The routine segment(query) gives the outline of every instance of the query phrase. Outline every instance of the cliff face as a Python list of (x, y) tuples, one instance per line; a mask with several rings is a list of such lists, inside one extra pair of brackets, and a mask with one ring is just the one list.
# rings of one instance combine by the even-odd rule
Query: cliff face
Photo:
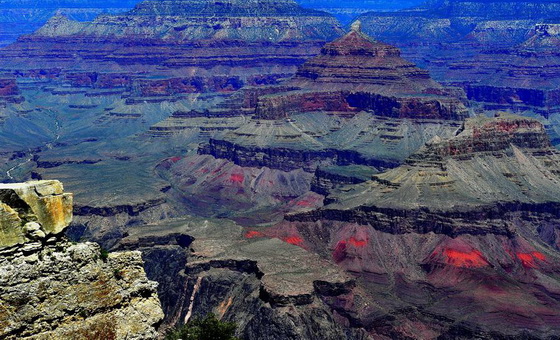
[[(172, 68), (191, 66), (209, 68), (225, 62), (239, 66), (250, 66), (276, 64), (287, 66), (298, 65), (311, 53), (318, 50), (320, 44), (340, 36), (342, 31), (335, 18), (324, 12), (303, 9), (293, 1), (273, 1), (267, 0), (247, 2), (238, 1), (220, 2), (206, 0), (193, 2), (189, 1), (174, 0), (170, 1), (148, 1), (141, 3), (134, 9), (123, 14), (101, 15), (92, 21), (84, 22), (75, 21), (60, 13), (53, 17), (42, 27), (32, 34), (20, 38), (17, 43), (5, 48), (1, 55), (6, 64), (21, 69), (22, 64), (33, 58), (35, 64), (51, 64), (64, 67), (76, 67), (78, 63), (84, 69), (95, 70), (90, 63), (120, 65), (144, 64), (152, 65), (157, 64)], [(66, 46), (61, 50), (57, 48), (61, 44)], [(88, 64), (82, 60), (88, 58)]]
[(62, 234), (72, 219), (72, 195), (64, 193), (61, 183), (57, 181), (40, 181), (21, 184), (0, 185), (0, 192), (0, 264), (3, 269), (0, 275), (0, 337), (8, 339), (73, 339), (77, 338), (100, 339), (154, 339), (158, 336), (155, 328), (163, 317), (156, 290), (157, 284), (146, 279), (140, 252), (130, 252), (103, 254), (98, 244), (88, 243), (75, 244), (66, 240)]
[[(402, 166), (373, 176), (369, 181), (345, 186), (326, 197), (325, 208), (291, 215), (266, 233), (279, 233), (296, 229), (315, 251), (356, 275), (358, 285), (367, 291), (365, 301), (376, 301), (382, 308), (354, 304), (346, 312), (371, 327), (373, 333), (391, 337), (438, 338), (506, 337), (511, 338), (558, 336), (559, 328), (552, 326), (560, 317), (554, 307), (542, 309), (539, 302), (543, 298), (555, 305), (557, 284), (549, 285), (544, 282), (555, 282), (560, 272), (557, 263), (560, 159), (557, 150), (552, 148), (542, 125), (533, 119), (505, 115), (495, 118), (476, 118), (469, 120), (455, 137), (448, 139), (435, 138), (417, 153), (413, 154)], [(410, 329), (421, 329), (420, 333), (410, 334)], [(511, 317), (516, 310), (521, 318)], [(534, 290), (535, 285), (548, 288)]]
[(449, 88), (445, 88), (430, 78), (428, 72), (403, 59), (398, 48), (372, 39), (360, 31), (358, 24), (351, 31), (343, 37), (325, 45), (318, 56), (311, 59), (299, 68), (295, 76), (286, 83), (290, 86), (299, 87), (301, 91), (289, 93), (280, 93), (262, 98), (256, 112), (257, 117), (267, 119), (281, 119), (298, 110), (303, 111), (356, 112), (363, 110), (369, 110), (379, 115), (400, 118), (423, 118), (461, 120), (467, 116), (467, 111), (460, 99), (462, 92)]
[(540, 114), (547, 118), (558, 113), (558, 54), (555, 48), (558, 22), (557, 13), (560, 3), (555, 1), (431, 1), (419, 9), (390, 13), (368, 13), (359, 17), (365, 32), (397, 45), (402, 48), (406, 57), (429, 70), (436, 80), (462, 87), (466, 92), (469, 99), (482, 109), (499, 111), (506, 109)]
[(287, 171), (294, 170), (301, 167), (307, 171), (314, 171), (318, 164), (332, 164), (341, 165), (364, 164), (384, 168), (395, 166), (402, 158), (402, 152), (406, 153), (433, 136), (434, 123), (443, 135), (453, 129), (453, 121), (465, 118), (468, 112), (462, 101), (462, 91), (451, 88), (447, 88), (432, 80), (426, 72), (400, 57), (400, 52), (397, 48), (374, 40), (361, 33), (359, 27), (354, 27), (352, 31), (341, 38), (324, 46), (320, 55), (308, 61), (298, 69), (296, 75), (280, 86), (271, 86), (267, 92), (253, 91), (257, 96), (249, 97), (254, 111), (239, 105), (235, 112), (254, 113), (253, 119), (244, 126), (211, 139), (209, 143), (200, 148), (199, 153), (229, 160), (243, 167), (267, 167)]
[(2, 10), (0, 14), (0, 24), (3, 28), (0, 34), (0, 46), (4, 46), (17, 40), (18, 37), (24, 34), (29, 34), (39, 28), (51, 17), (58, 12), (62, 12), (76, 20), (82, 21), (91, 20), (101, 13), (113, 13), (124, 12), (134, 6), (138, 2), (134, 0), (116, 1), (103, 1), (102, 3), (85, 0), (64, 1), (54, 0), (47, 0), (39, 2), (31, 0), (2, 0), (0, 3)]
[[(193, 217), (135, 228), (130, 235), (119, 242), (117, 249), (139, 248), (147, 262), (147, 274), (161, 283), (160, 292), (166, 313), (164, 327), (182, 324), (193, 318), (212, 312), (224, 321), (235, 321), (238, 325), (238, 337), (245, 339), (367, 339), (367, 332), (359, 326), (343, 321), (347, 317), (338, 314), (327, 302), (332, 298), (350, 299), (356, 294), (354, 281), (328, 260), (324, 260), (301, 248), (305, 246), (297, 232), (272, 235), (266, 235), (256, 230), (247, 230), (228, 220), (211, 220)], [(170, 278), (169, 273), (179, 273)]]

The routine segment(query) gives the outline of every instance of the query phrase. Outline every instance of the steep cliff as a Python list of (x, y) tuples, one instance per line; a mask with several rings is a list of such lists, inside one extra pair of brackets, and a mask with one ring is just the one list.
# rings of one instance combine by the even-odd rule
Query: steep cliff
[(300, 91), (275, 94), (264, 97), (259, 102), (256, 114), (258, 118), (277, 119), (288, 117), (292, 112), (311, 111), (354, 112), (368, 109), (378, 115), (399, 118), (422, 118), (460, 120), (468, 115), (467, 111), (460, 100), (461, 92), (453, 89), (444, 87), (430, 78), (428, 72), (401, 58), (400, 50), (393, 46), (374, 40), (361, 32), (360, 24), (356, 23), (350, 32), (343, 37), (325, 45), (318, 56), (309, 60), (299, 68), (295, 76), (287, 82), (288, 86), (300, 87)]
[(342, 31), (335, 18), (324, 12), (304, 9), (291, 0), (277, 1), (264, 0), (247, 2), (241, 1), (218, 2), (205, 0), (193, 1), (172, 0), (168, 1), (144, 1), (132, 10), (123, 14), (101, 15), (92, 21), (84, 22), (75, 21), (60, 13), (53, 17), (42, 27), (32, 34), (19, 38), (17, 43), (6, 48), (0, 53), (5, 64), (19, 68), (31, 58), (36, 64), (50, 64), (68, 68), (80, 65), (82, 69), (94, 70), (91, 63), (104, 63), (112, 66), (142, 64), (152, 65), (157, 64), (172, 68), (178, 68), (191, 66), (208, 68), (225, 63), (240, 66), (250, 66), (274, 64), (285, 65), (298, 65), (311, 53), (316, 52), (321, 44), (341, 35)]
[[(462, 131), (450, 139), (435, 138), (400, 167), (373, 176), (371, 181), (346, 186), (326, 198), (326, 206), (318, 210), (288, 216), (286, 221), (265, 232), (275, 234), (297, 229), (306, 244), (322, 256), (333, 260), (357, 277), (357, 288), (365, 292), (364, 302), (345, 305), (346, 312), (365, 324), (372, 334), (394, 338), (434, 339), (439, 338), (546, 338), (559, 336), (557, 303), (559, 269), (558, 265), (559, 157), (557, 150), (552, 148), (542, 125), (533, 119), (504, 115), (496, 118), (475, 118), (467, 121)], [(342, 302), (334, 298), (332, 303), (337, 306)]]
[[(436, 137), (418, 152), (410, 156), (404, 165), (373, 177), (371, 181), (355, 185), (329, 197), (323, 213), (335, 217), (339, 212), (341, 220), (373, 223), (384, 231), (398, 233), (414, 231), (420, 233), (433, 231), (450, 233), (454, 235), (465, 233), (489, 233), (508, 234), (512, 231), (506, 226), (488, 225), (480, 223), (475, 227), (468, 222), (468, 212), (477, 210), (476, 218), (471, 216), (471, 220), (497, 220), (496, 214), (509, 210), (538, 209), (539, 205), (554, 207), (559, 192), (557, 185), (559, 154), (551, 145), (543, 126), (538, 121), (514, 116), (503, 115), (496, 118), (479, 117), (468, 120), (459, 134), (447, 140)], [(400, 211), (415, 222), (399, 224), (390, 218), (385, 221), (389, 224), (380, 223), (379, 219), (385, 214), (391, 215)], [(453, 217), (466, 214), (464, 223), (454, 224)]]
[(0, 3), (0, 24), (2, 27), (0, 34), (0, 46), (4, 46), (17, 40), (18, 37), (24, 34), (29, 34), (39, 28), (51, 17), (58, 12), (62, 12), (76, 20), (82, 21), (91, 20), (101, 13), (113, 13), (124, 12), (134, 6), (137, 1), (133, 0), (115, 1), (113, 0), (100, 2), (84, 0), (45, 0), (40, 2), (32, 0), (2, 0)]
[(146, 261), (148, 277), (160, 281), (160, 295), (166, 315), (163, 328), (183, 324), (192, 318), (200, 317), (212, 312), (224, 321), (235, 321), (238, 326), (238, 337), (245, 339), (367, 339), (367, 332), (359, 326), (344, 322), (345, 317), (324, 302), (331, 298), (354, 296), (354, 281), (331, 262), (301, 248), (305, 247), (297, 233), (272, 235), (267, 235), (255, 230), (247, 230), (228, 220), (210, 220), (191, 217), (136, 228), (117, 245), (117, 249), (140, 249)]
[(436, 80), (462, 87), (473, 102), (482, 109), (496, 111), (507, 109), (530, 114), (539, 114), (547, 118), (558, 113), (558, 54), (554, 48), (557, 32), (559, 1), (472, 1), (452, 0), (448, 1), (430, 1), (420, 8), (392, 13), (367, 13), (360, 17), (365, 32), (402, 47), (405, 56), (429, 70)]
[(0, 185), (0, 264), (3, 269), (0, 275), (0, 337), (7, 339), (155, 339), (158, 335), (156, 328), (163, 316), (156, 291), (157, 284), (146, 279), (140, 252), (104, 253), (96, 243), (71, 243), (62, 235), (72, 218), (72, 195), (64, 193), (61, 183), (57, 181), (39, 181), (20, 184)]
[(373, 40), (361, 32), (359, 26), (355, 26), (347, 35), (324, 46), (321, 53), (301, 66), (294, 77), (253, 99), (254, 116), (246, 125), (211, 139), (198, 152), (229, 160), (241, 166), (254, 167), (267, 167), (288, 171), (303, 167), (307, 171), (314, 171), (318, 164), (333, 164), (342, 165), (361, 164), (384, 168), (392, 167), (436, 134), (434, 129), (447, 136), (454, 128), (455, 122), (468, 116), (468, 111), (462, 101), (462, 91), (444, 87), (430, 78), (427, 72), (400, 57), (400, 51), (395, 47)]

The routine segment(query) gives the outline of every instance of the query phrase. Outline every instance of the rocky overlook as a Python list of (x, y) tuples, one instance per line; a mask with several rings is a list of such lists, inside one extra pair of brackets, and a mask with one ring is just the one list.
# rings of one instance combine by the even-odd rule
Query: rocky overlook
[(146, 279), (140, 252), (128, 252), (104, 254), (96, 243), (71, 243), (62, 235), (72, 218), (72, 195), (65, 193), (59, 181), (38, 181), (27, 183), (0, 185), (0, 287), (0, 337), (7, 339), (67, 339), (84, 338), (107, 339), (155, 339), (157, 335), (156, 327), (163, 316), (156, 291), (157, 284)]

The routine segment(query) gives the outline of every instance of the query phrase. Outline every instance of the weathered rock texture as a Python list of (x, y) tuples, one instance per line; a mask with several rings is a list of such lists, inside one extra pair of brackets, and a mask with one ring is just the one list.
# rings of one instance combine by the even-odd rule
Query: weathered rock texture
[(264, 232), (272, 234), (297, 230), (303, 245), (332, 260), (356, 276), (356, 291), (362, 292), (361, 299), (343, 300), (337, 298), (330, 300), (331, 306), (340, 306), (343, 314), (352, 316), (352, 323), (364, 325), (372, 335), (394, 338), (432, 339), (503, 338), (554, 338), (560, 335), (557, 291), (560, 269), (558, 265), (559, 234), (560, 160), (558, 151), (552, 147), (542, 125), (535, 120), (510, 115), (494, 118), (478, 117), (467, 121), (457, 136), (449, 139), (436, 138), (408, 159), (402, 166), (374, 176), (372, 180), (342, 187), (326, 198), (326, 206), (318, 210), (289, 216), (286, 221)]
[(332, 263), (302, 249), (303, 243), (297, 232), (272, 235), (267, 235), (255, 230), (249, 231), (227, 220), (208, 220), (197, 218), (188, 218), (135, 228), (129, 236), (119, 242), (117, 249), (140, 249), (147, 263), (148, 276), (161, 282), (160, 291), (166, 315), (164, 326), (177, 325), (212, 312), (223, 320), (237, 322), (239, 338), (246, 339), (367, 339), (367, 332), (358, 325), (351, 325), (324, 301), (331, 299), (353, 295), (354, 281)]
[[(462, 101), (462, 91), (443, 87), (431, 79), (427, 73), (400, 57), (400, 51), (395, 47), (373, 40), (361, 32), (356, 25), (349, 34), (324, 46), (320, 55), (310, 60), (300, 67), (295, 76), (280, 86), (270, 87), (253, 97), (249, 96), (250, 90), (245, 92), (254, 109), (253, 119), (237, 129), (211, 139), (209, 143), (200, 148), (199, 153), (226, 159), (245, 167), (267, 167), (288, 171), (300, 168), (313, 172), (319, 164), (353, 165), (360, 164), (383, 168), (393, 167), (428, 140), (427, 135), (434, 136), (434, 127), (446, 135), (453, 129), (453, 122), (468, 117), (468, 111)], [(234, 112), (243, 112), (244, 104), (239, 106)]]
[(103, 254), (98, 244), (88, 243), (77, 244), (68, 242), (61, 234), (72, 219), (72, 195), (63, 193), (62, 183), (55, 181), (41, 181), (19, 184), (1, 185), (0, 190), (0, 202), (2, 209), (0, 247), (0, 336), (4, 339), (155, 339), (158, 335), (156, 328), (163, 316), (156, 291), (157, 283), (147, 280), (140, 252), (130, 252)]
[(342, 32), (335, 18), (324, 12), (304, 9), (292, 0), (272, 1), (268, 0), (246, 1), (239, 0), (222, 2), (205, 0), (195, 1), (172, 0), (168, 1), (144, 1), (127, 13), (116, 15), (101, 15), (91, 22), (80, 22), (72, 20), (61, 14), (57, 14), (32, 35), (21, 37), (16, 44), (10, 46), (2, 53), (7, 63), (13, 65), (13, 61), (31, 58), (44, 64), (48, 63), (70, 67), (81, 66), (93, 70), (91, 63), (110, 65), (130, 65), (134, 64), (157, 65), (174, 68), (190, 66), (208, 68), (220, 65), (253, 67), (273, 64), (282, 65), (298, 65), (311, 53), (316, 52), (322, 43), (339, 36)]
[(557, 51), (558, 21), (557, 11), (560, 7), (559, 1), (474, 1), (451, 0), (447, 1), (430, 1), (420, 8), (392, 13), (367, 13), (359, 18), (368, 34), (398, 45), (403, 49), (405, 56), (429, 70), (436, 80), (462, 87), (469, 98), (488, 110), (503, 110), (530, 111), (547, 117), (558, 112), (558, 55)]
[[(446, 140), (436, 137), (422, 149), (408, 158), (404, 165), (381, 174), (374, 175), (372, 180), (349, 188), (328, 198), (329, 204), (322, 210), (309, 213), (329, 215), (328, 219), (357, 222), (374, 225), (381, 230), (392, 233), (416, 232), (421, 233), (435, 232), (456, 235), (464, 233), (478, 234), (493, 233), (507, 235), (513, 233), (506, 223), (499, 226), (502, 213), (535, 209), (554, 214), (557, 208), (559, 165), (559, 153), (552, 147), (542, 124), (535, 120), (515, 116), (503, 115), (497, 118), (477, 117), (467, 121), (458, 136)], [(407, 216), (401, 221), (393, 219), (394, 214)], [(457, 223), (454, 217), (460, 218), (463, 222)]]
[(461, 120), (469, 114), (460, 99), (461, 91), (443, 87), (429, 77), (428, 72), (401, 58), (399, 48), (371, 39), (361, 32), (357, 25), (352, 31), (341, 38), (324, 46), (320, 55), (306, 62), (287, 84), (302, 89), (297, 92), (277, 94), (263, 97), (259, 103), (256, 114), (258, 118), (272, 119), (285, 118), (295, 112), (315, 111), (354, 112), (362, 110), (371, 110), (378, 115), (399, 118), (423, 118)]
[(139, 1), (133, 0), (106, 0), (101, 2), (97, 1), (79, 0), (43, 0), (39, 2), (34, 0), (0, 0), (0, 7), (2, 10), (0, 13), (0, 24), (2, 27), (0, 34), (0, 46), (4, 46), (17, 40), (18, 37), (24, 34), (29, 34), (39, 28), (51, 17), (58, 12), (62, 12), (76, 20), (91, 20), (101, 13), (113, 13), (124, 12), (134, 6)]
[(31, 182), (23, 184), (0, 184), (0, 191), (2, 234), (0, 238), (0, 247), (8, 247), (34, 240), (36, 233), (45, 237), (60, 234), (69, 224), (72, 219), (72, 194), (64, 194), (62, 184), (57, 181), (44, 181), (42, 182)]

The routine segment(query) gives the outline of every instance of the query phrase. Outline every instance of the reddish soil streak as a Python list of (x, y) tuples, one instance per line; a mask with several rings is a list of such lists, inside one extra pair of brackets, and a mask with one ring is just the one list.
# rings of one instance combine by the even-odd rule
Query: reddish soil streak
[(448, 248), (444, 250), (444, 255), (446, 259), (447, 264), (457, 267), (472, 268), (478, 268), (488, 266), (489, 264), (479, 251), (475, 250), (468, 252), (463, 252)]
[(290, 244), (295, 245), (301, 246), (303, 243), (303, 239), (299, 238), (301, 237), (294, 236), (290, 236), (292, 237), (286, 237), (282, 239), (284, 241)]
[(542, 253), (538, 252), (534, 251), (536, 252), (524, 253), (516, 253), (517, 258), (522, 262), (523, 266), (532, 268), (537, 266), (535, 260), (545, 261), (547, 259), (546, 258)]
[(239, 184), (243, 183), (244, 179), (244, 175), (242, 174), (231, 174), (230, 179), (233, 183), (237, 183)]
[(255, 231), (248, 231), (245, 235), (245, 237), (250, 239), (255, 238), (259, 238), (267, 236), (261, 232)]

